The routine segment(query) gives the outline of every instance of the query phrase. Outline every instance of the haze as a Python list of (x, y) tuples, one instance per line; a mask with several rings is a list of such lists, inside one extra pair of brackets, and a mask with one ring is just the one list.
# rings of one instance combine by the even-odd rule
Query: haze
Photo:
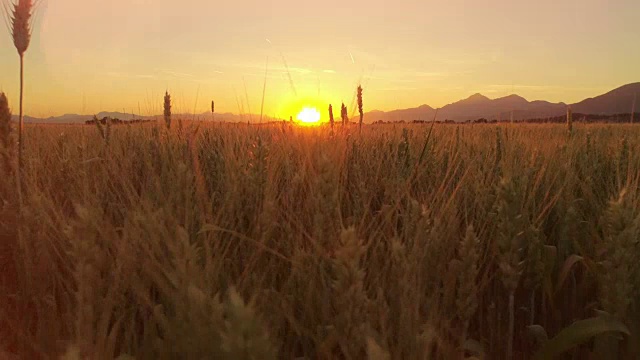
[[(281, 1), (119, 0), (44, 0), (37, 10), (32, 44), (26, 55), (26, 114), (42, 117), (71, 113), (90, 114), (105, 110), (149, 115), (161, 113), (162, 95), (169, 88), (174, 100), (174, 112), (206, 112), (215, 99), (217, 112), (260, 112), (266, 66), (267, 72), (264, 113), (288, 119), (303, 102), (351, 104), (357, 83), (363, 83), (366, 110), (388, 110), (425, 104), (438, 107), (478, 92), (493, 98), (516, 93), (528, 99), (573, 102), (640, 79), (640, 49), (638, 45), (640, 2), (631, 0), (610, 2), (605, 0), (565, 1), (435, 1), (329, 0), (314, 2), (286, 0)], [(6, 30), (0, 34), (0, 88), (15, 102), (18, 91), (18, 56)]]

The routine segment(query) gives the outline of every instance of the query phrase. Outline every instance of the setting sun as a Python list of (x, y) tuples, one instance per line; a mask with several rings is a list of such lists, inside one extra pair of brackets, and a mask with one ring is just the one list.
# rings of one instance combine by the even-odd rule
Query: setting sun
[(316, 108), (312, 107), (304, 107), (297, 116), (297, 120), (301, 123), (305, 125), (314, 125), (320, 123), (321, 116), (319, 112)]

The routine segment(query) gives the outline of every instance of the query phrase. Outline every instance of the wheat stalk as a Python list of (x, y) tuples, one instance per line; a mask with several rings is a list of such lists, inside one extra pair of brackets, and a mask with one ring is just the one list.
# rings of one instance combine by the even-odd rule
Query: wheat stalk
[(267, 79), (268, 71), (268, 56), (267, 58), (265, 68), (265, 72), (263, 88), (262, 99), (261, 106), (260, 123), (262, 123), (263, 119), (264, 108), (264, 104), (266, 92)]
[(363, 99), (362, 95), (363, 91), (362, 87), (359, 85), (357, 89), (357, 98), (358, 108), (360, 116), (359, 126), (359, 130), (360, 134), (362, 132), (363, 116)]
[(105, 145), (108, 145), (110, 140), (111, 128), (113, 120), (114, 119), (108, 118), (106, 120), (106, 128), (104, 134)]
[(30, 25), (32, 13), (34, 6), (33, 0), (18, 0), (18, 2), (12, 4), (11, 25), (11, 30), (14, 43), (19, 55), (22, 57), (29, 47), (31, 36), (31, 27)]
[(480, 253), (480, 243), (475, 233), (473, 226), (469, 226), (466, 231), (465, 236), (461, 242), (459, 252), (458, 284), (456, 306), (458, 315), (463, 324), (462, 342), (466, 341), (469, 324), (478, 307), (478, 290), (477, 279), (479, 271)]
[(100, 119), (99, 120), (95, 114), (92, 120), (96, 125), (97, 128), (100, 135), (103, 140), (105, 139), (105, 131)]
[(338, 346), (346, 358), (352, 358), (366, 347), (365, 331), (369, 326), (367, 312), (371, 301), (365, 290), (365, 270), (361, 264), (367, 249), (366, 244), (358, 238), (354, 226), (341, 231), (339, 244), (331, 260), (333, 273), (331, 288), (334, 295), (331, 300), (335, 309), (339, 309), (335, 319), (336, 329), (338, 336)]
[(329, 108), (329, 116), (331, 129), (333, 132), (334, 126), (334, 118), (332, 105), (330, 103)]
[(171, 127), (171, 97), (167, 90), (165, 93), (164, 100), (164, 117), (167, 128), (168, 129), (172, 128)]
[(18, 181), (17, 188), (20, 201), (22, 200), (21, 188), (22, 176), (24, 144), (23, 136), (24, 130), (23, 98), (24, 90), (24, 55), (29, 46), (31, 38), (31, 18), (34, 5), (33, 0), (18, 0), (18, 3), (12, 3), (12, 14), (10, 15), (11, 23), (11, 32), (12, 38), (20, 59), (20, 84), (19, 107), (18, 151), (18, 166), (17, 171)]
[(633, 123), (634, 121), (635, 112), (636, 106), (637, 95), (638, 94), (634, 93), (634, 97), (632, 105), (631, 115), (630, 122)]
[(4, 173), (8, 175), (13, 172), (13, 143), (11, 121), (11, 114), (7, 98), (4, 93), (0, 93), (0, 150), (1, 162), (5, 172)]
[(527, 219), (522, 212), (522, 187), (519, 179), (506, 176), (501, 179), (497, 189), (495, 208), (497, 224), (497, 242), (499, 254), (498, 263), (502, 282), (508, 293), (508, 318), (507, 359), (513, 359), (513, 344), (515, 327), (515, 293), (520, 281), (523, 270), (523, 249), (526, 243), (527, 231)]
[(633, 193), (624, 188), (619, 193), (618, 198), (610, 200), (602, 216), (603, 240), (600, 244), (600, 255), (598, 279), (600, 283), (600, 302), (604, 310), (620, 319), (626, 319), (629, 308), (633, 304), (634, 284), (632, 278), (637, 262), (635, 259), (638, 235), (640, 237), (640, 223), (638, 213), (634, 208)]
[(213, 99), (211, 102), (211, 110), (213, 121), (215, 121), (215, 103)]
[(348, 114), (347, 109), (344, 103), (342, 103), (341, 111), (341, 115), (342, 125), (343, 127), (347, 124), (348, 120)]
[(571, 106), (568, 106), (567, 111), (567, 116), (566, 114), (567, 120), (567, 125), (568, 131), (571, 135), (573, 129), (572, 110)]

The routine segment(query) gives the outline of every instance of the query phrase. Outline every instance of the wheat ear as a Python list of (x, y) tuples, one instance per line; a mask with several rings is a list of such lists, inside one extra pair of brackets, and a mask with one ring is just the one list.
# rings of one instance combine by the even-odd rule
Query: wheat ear
[(18, 182), (17, 187), (19, 200), (22, 201), (22, 189), (21, 191), (23, 162), (24, 142), (23, 138), (24, 130), (23, 97), (24, 89), (24, 55), (29, 46), (31, 38), (31, 18), (34, 5), (33, 0), (18, 0), (18, 3), (12, 3), (11, 25), (11, 34), (20, 59), (20, 84), (19, 107), (18, 151), (18, 165), (17, 172)]

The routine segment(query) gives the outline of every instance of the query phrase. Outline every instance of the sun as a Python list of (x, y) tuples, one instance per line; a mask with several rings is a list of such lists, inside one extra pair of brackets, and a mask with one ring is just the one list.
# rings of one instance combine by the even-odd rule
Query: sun
[(300, 124), (305, 125), (316, 125), (320, 124), (321, 116), (319, 111), (314, 107), (304, 107), (298, 114), (296, 118)]

